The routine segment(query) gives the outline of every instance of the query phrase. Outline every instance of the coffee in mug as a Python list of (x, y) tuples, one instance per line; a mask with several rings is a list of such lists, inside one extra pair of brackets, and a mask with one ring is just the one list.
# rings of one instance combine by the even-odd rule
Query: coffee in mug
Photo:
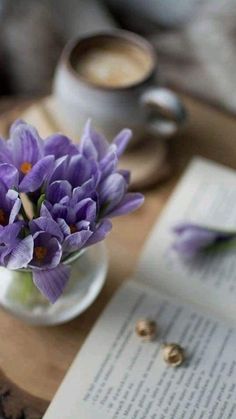
[(82, 133), (82, 129), (88, 118), (92, 119), (93, 125), (110, 140), (124, 127), (130, 128), (133, 132), (131, 145), (153, 136), (160, 138), (167, 138), (174, 134), (186, 119), (185, 109), (180, 99), (171, 91), (159, 85), (158, 76), (158, 60), (152, 45), (143, 38), (133, 33), (120, 30), (112, 30), (107, 32), (90, 35), (70, 42), (65, 49), (58, 65), (54, 81), (55, 108), (54, 112), (55, 116), (63, 125), (73, 138), (79, 138)]
[(85, 51), (75, 64), (75, 68), (79, 75), (90, 82), (103, 87), (126, 87), (143, 80), (150, 71), (152, 67), (152, 61), (150, 56), (143, 48), (136, 46), (115, 38), (110, 40), (109, 38), (99, 43), (98, 45), (92, 46)]

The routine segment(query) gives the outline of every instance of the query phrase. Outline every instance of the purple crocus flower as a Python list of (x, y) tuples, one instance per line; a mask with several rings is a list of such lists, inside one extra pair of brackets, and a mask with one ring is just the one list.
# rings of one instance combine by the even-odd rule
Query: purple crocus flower
[[(47, 199), (41, 208), (41, 215), (48, 218), (51, 217), (58, 223), (64, 236), (63, 250), (66, 254), (80, 249), (84, 247), (95, 243), (104, 239), (111, 229), (111, 225), (110, 221), (105, 219), (97, 223), (98, 210), (97, 212), (97, 203), (91, 198), (86, 197), (86, 187), (76, 188), (76, 193), (73, 197), (71, 189), (65, 180), (61, 182), (57, 181), (50, 186), (46, 195)], [(75, 195), (79, 198), (76, 202)]]
[[(65, 239), (63, 245), (63, 249), (66, 253), (73, 252), (77, 249), (81, 249), (85, 245), (87, 241), (93, 233), (92, 229), (93, 229), (96, 224), (97, 212), (97, 208), (96, 203), (91, 198), (87, 198), (82, 200), (72, 207), (67, 205), (67, 213), (64, 219), (58, 218), (60, 224), (65, 236)], [(64, 220), (66, 224), (61, 224)]]
[(83, 156), (77, 152), (77, 155), (63, 157), (57, 160), (51, 173), (47, 180), (47, 185), (48, 185), (56, 181), (60, 181), (65, 180), (74, 188), (82, 186), (85, 182), (92, 181), (94, 188), (98, 183), (101, 175), (99, 170), (98, 165), (95, 160), (88, 160)]
[(60, 264), (53, 269), (41, 270), (33, 270), (33, 281), (36, 286), (40, 291), (51, 303), (55, 303), (64, 291), (65, 287), (68, 282), (70, 275), (70, 267), (64, 264)]
[(21, 206), (21, 201), (19, 197), (19, 194), (15, 190), (9, 189), (6, 187), (4, 183), (0, 180), (0, 230), (2, 229), (9, 224), (12, 224), (16, 219), (19, 213)]
[[(61, 262), (60, 254), (65, 256), (72, 252), (77, 251), (83, 248), (103, 240), (111, 228), (111, 224), (108, 220), (104, 220), (95, 225), (95, 209), (94, 204), (90, 198), (82, 201), (74, 208), (57, 204), (51, 206), (50, 210), (43, 204), (41, 210), (41, 217), (30, 222), (30, 229), (33, 235), (34, 241), (34, 256), (33, 260), (29, 265), (33, 270), (33, 280), (38, 289), (53, 303), (57, 300), (63, 291), (69, 279), (70, 272), (70, 268)], [(53, 213), (57, 221), (56, 223), (52, 218), (51, 213)], [(56, 261), (59, 264), (53, 268)], [(37, 233), (40, 228), (41, 234)], [(58, 218), (63, 215), (65, 218)], [(57, 237), (56, 241), (52, 238)], [(62, 246), (58, 245), (62, 242)]]
[(175, 240), (173, 244), (173, 249), (177, 251), (180, 255), (191, 258), (200, 252), (203, 251), (213, 245), (220, 242), (229, 240), (236, 236), (236, 234), (219, 231), (201, 226), (191, 223), (186, 223), (182, 222), (174, 226), (173, 230), (175, 234)]
[(99, 168), (101, 173), (101, 181), (110, 174), (116, 169), (118, 162), (119, 157), (123, 154), (132, 135), (132, 131), (128, 129), (124, 129), (116, 136), (111, 144), (99, 133), (92, 129), (91, 122), (90, 119), (85, 126), (84, 131), (82, 135), (79, 147), (81, 154), (88, 159), (92, 159), (97, 162)]
[(0, 163), (0, 178), (2, 182), (7, 188), (8, 189), (18, 189), (19, 181), (19, 175), (18, 171), (13, 165), (6, 163)]
[(57, 223), (50, 218), (42, 217), (32, 220), (29, 224), (30, 229), (33, 239), (34, 247), (32, 260), (30, 261), (28, 266), (33, 270), (33, 280), (36, 286), (42, 293), (46, 297), (53, 303), (56, 301), (63, 291), (65, 286), (69, 279), (70, 271), (69, 267), (66, 266), (61, 263), (62, 253), (62, 246), (63, 236)]
[(92, 158), (97, 161), (99, 169), (101, 173), (98, 192), (101, 207), (102, 215), (116, 216), (125, 214), (134, 210), (141, 206), (144, 200), (143, 195), (138, 193), (127, 193), (130, 177), (128, 171), (121, 171), (117, 170), (118, 159), (125, 150), (132, 135), (131, 130), (127, 129), (122, 130), (114, 139), (110, 145), (107, 141), (101, 134), (99, 134), (92, 129), (90, 121), (88, 121), (81, 139), (80, 150), (83, 155), (89, 159)]
[[(34, 127), (24, 121), (24, 120), (18, 119), (11, 125), (10, 132), (10, 139), (15, 135), (15, 130), (20, 127), (21, 127), (23, 131), (28, 132), (29, 130), (33, 132), (36, 138), (38, 139), (43, 156), (52, 155), (57, 159), (66, 155), (73, 155), (78, 153), (78, 149), (76, 145), (73, 144), (69, 138), (62, 134), (58, 133), (51, 135), (44, 140), (41, 139), (37, 131)], [(1, 153), (1, 147), (0, 150)]]
[(48, 233), (43, 231), (39, 231), (33, 235), (34, 245), (34, 251), (33, 258), (29, 265), (31, 267), (34, 269), (47, 269), (51, 269), (59, 265), (61, 258), (62, 254), (62, 250), (61, 246), (59, 242), (55, 237)]
[(70, 139), (62, 134), (58, 133), (57, 133), (47, 137), (44, 141), (43, 147), (44, 149), (44, 155), (53, 155), (57, 159), (63, 157), (67, 155), (70, 156), (78, 154), (78, 148), (72, 143)]
[(22, 228), (22, 224), (21, 222), (6, 225), (5, 227), (1, 226), (0, 233), (0, 262), (1, 266), (7, 266), (10, 258), (11, 253), (15, 247), (17, 242), (17, 238)]
[(31, 260), (33, 253), (33, 239), (31, 235), (24, 238), (20, 237), (22, 230), (24, 222), (19, 221), (12, 224), (7, 225), (6, 227), (0, 230), (0, 261), (1, 265), (13, 270), (17, 269), (26, 268)]
[(3, 163), (8, 163), (17, 168), (19, 176), (19, 191), (24, 192), (34, 192), (41, 186), (45, 178), (52, 169), (54, 164), (55, 159), (53, 155), (44, 156), (44, 151), (43, 142), (35, 128), (21, 121), (17, 121), (11, 126), (10, 137), (8, 141), (1, 140), (0, 151), (0, 158)]
[(126, 179), (126, 176), (119, 172), (115, 172), (108, 176), (99, 186), (99, 196), (101, 208), (101, 212), (102, 216), (107, 216), (112, 217), (125, 214), (133, 211), (143, 204), (144, 198), (142, 194), (138, 193), (127, 193), (128, 187), (128, 183)]
[(81, 154), (64, 157), (57, 160), (55, 167), (48, 180), (45, 193), (46, 199), (42, 208), (41, 215), (50, 216), (59, 224), (65, 237), (63, 248), (64, 253), (70, 252), (103, 240), (111, 229), (111, 223), (106, 217), (124, 214), (133, 211), (143, 203), (143, 195), (135, 193), (127, 193), (129, 182), (129, 172), (117, 170), (118, 158), (124, 150), (131, 135), (130, 130), (123, 130), (115, 139), (111, 145), (99, 134), (92, 130), (89, 122), (85, 128), (80, 147)]
[(26, 238), (22, 237), (20, 239), (20, 234), (24, 225), (23, 221), (18, 220), (18, 218), (22, 203), (18, 193), (14, 190), (7, 188), (14, 183), (15, 173), (15, 169), (11, 171), (11, 167), (7, 164), (2, 164), (0, 167), (0, 176), (6, 181), (0, 180), (0, 264), (11, 269), (18, 269), (26, 267), (32, 257), (32, 239), (27, 237)]
[[(89, 121), (86, 126), (79, 146), (74, 145), (67, 137), (61, 134), (54, 134), (43, 141), (35, 128), (18, 119), (12, 126), (10, 132), (10, 139), (6, 141), (0, 139), (0, 264), (10, 269), (30, 268), (33, 273), (33, 280), (38, 289), (53, 303), (57, 300), (63, 291), (70, 276), (70, 269), (65, 262), (66, 258), (72, 253), (94, 244), (104, 239), (111, 229), (112, 225), (108, 218), (130, 212), (139, 207), (143, 201), (143, 195), (128, 192), (130, 177), (130, 172), (118, 169), (118, 161), (126, 146), (131, 136), (131, 131), (127, 129), (121, 131), (110, 145), (104, 137), (93, 130)], [(29, 220), (22, 204), (22, 193), (26, 194), (32, 205), (33, 219)]]

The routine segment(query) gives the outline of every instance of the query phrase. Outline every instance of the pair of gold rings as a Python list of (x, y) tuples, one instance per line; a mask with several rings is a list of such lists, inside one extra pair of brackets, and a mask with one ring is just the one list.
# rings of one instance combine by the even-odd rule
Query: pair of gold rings
[[(179, 344), (175, 343), (163, 343), (162, 346), (163, 354), (163, 358), (166, 363), (171, 366), (174, 367), (180, 366), (184, 361), (185, 359), (185, 352), (183, 348)], [(157, 332), (157, 325), (155, 321), (148, 319), (141, 319), (136, 322), (135, 330), (136, 334), (144, 341), (152, 341), (156, 338)]]

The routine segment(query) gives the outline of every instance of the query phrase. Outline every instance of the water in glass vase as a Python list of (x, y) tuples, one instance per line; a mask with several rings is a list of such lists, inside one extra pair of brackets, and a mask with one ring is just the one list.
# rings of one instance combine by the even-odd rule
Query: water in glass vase
[(1, 283), (0, 290), (0, 305), (5, 309), (17, 317), (31, 324), (38, 325), (53, 325), (63, 323), (72, 319), (82, 313), (85, 309), (91, 305), (101, 290), (106, 278), (108, 263), (105, 246), (102, 242), (70, 257), (65, 263), (71, 265), (71, 275), (67, 285), (62, 295), (55, 304), (51, 304), (38, 290), (35, 286), (32, 279), (32, 271), (24, 269), (15, 271), (0, 267), (0, 279)]

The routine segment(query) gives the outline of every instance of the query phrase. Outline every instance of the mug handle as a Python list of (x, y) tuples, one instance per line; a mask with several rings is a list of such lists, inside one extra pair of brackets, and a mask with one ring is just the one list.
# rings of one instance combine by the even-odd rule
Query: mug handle
[(141, 99), (141, 104), (146, 114), (147, 126), (148, 131), (152, 134), (157, 135), (164, 137), (168, 137), (176, 133), (185, 121), (187, 117), (187, 113), (184, 105), (179, 97), (169, 89), (162, 87), (151, 87), (142, 94)]

